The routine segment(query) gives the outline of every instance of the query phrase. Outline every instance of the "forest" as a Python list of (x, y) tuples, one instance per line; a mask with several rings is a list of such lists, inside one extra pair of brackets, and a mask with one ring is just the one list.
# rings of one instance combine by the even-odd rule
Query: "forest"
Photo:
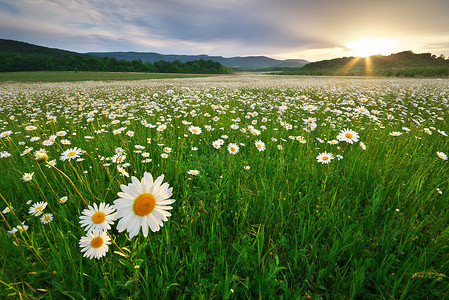
[(184, 63), (178, 60), (172, 62), (162, 61), (158, 61), (154, 63), (148, 62), (143, 63), (140, 59), (129, 61), (106, 57), (102, 58), (87, 55), (71, 54), (65, 54), (61, 56), (32, 55), (28, 54), (11, 53), (0, 53), (0, 72), (38, 71), (86, 71), (119, 72), (135, 72), (158, 73), (182, 73), (205, 74), (229, 74), (233, 72), (230, 69), (215, 61), (201, 59)]
[(358, 57), (346, 57), (326, 60), (310, 63), (298, 69), (281, 72), (285, 75), (295, 75), (354, 76), (387, 76), (410, 77), (436, 77), (449, 76), (449, 60), (443, 55), (437, 56), (430, 53), (423, 53), (417, 54), (410, 51), (405, 51), (385, 56), (375, 55), (364, 58)]

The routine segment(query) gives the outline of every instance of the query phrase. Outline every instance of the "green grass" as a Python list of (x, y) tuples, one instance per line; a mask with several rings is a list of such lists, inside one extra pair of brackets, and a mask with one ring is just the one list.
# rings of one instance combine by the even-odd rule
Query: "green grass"
[(124, 80), (138, 80), (157, 79), (178, 78), (201, 77), (213, 76), (211, 75), (187, 74), (164, 74), (160, 73), (156, 74), (152, 73), (137, 73), (115, 72), (88, 72), (81, 71), (77, 72), (8, 72), (0, 73), (0, 82), (64, 82), (87, 81), (101, 81)]
[[(264, 81), (248, 85), (214, 82), (176, 81), (148, 86), (142, 83), (88, 84), (5, 85), (0, 94), (2, 127), (0, 134), (13, 133), (0, 139), (0, 149), (12, 155), (0, 159), (0, 210), (11, 205), (14, 209), (0, 218), (0, 296), (30, 299), (129, 299), (207, 299), (211, 298), (236, 299), (323, 299), (443, 299), (449, 295), (449, 214), (447, 208), (449, 185), (448, 161), (438, 157), (436, 151), (449, 152), (449, 127), (447, 122), (449, 89), (446, 81), (331, 79), (301, 79), (290, 85), (269, 81), (276, 77), (263, 76)], [(120, 174), (112, 160), (118, 146), (126, 152), (127, 172), (140, 180), (146, 170), (156, 177), (162, 174), (173, 189), (173, 214), (159, 231), (129, 239), (126, 232), (119, 233), (114, 225), (109, 232), (114, 242), (100, 260), (84, 258), (77, 243), (85, 233), (79, 225), (79, 216), (86, 207), (80, 195), (89, 203), (113, 203), (122, 184), (130, 183), (131, 179)], [(48, 202), (45, 212), (53, 214), (54, 220), (47, 225), (29, 213), (28, 199)], [(345, 128), (354, 130), (367, 147), (364, 151), (358, 143), (328, 144)], [(55, 170), (35, 161), (33, 153), (41, 148), (46, 148), (50, 160), (56, 159), (56, 165), (75, 185)], [(60, 161), (61, 152), (74, 146), (85, 150), (81, 161)], [(344, 157), (325, 164), (318, 163), (316, 156), (325, 151)], [(56, 138), (54, 144), (43, 147), (42, 142), (61, 131), (66, 131), (67, 135)], [(12, 235), (7, 232), (23, 222), (30, 228)], [(229, 143), (238, 143), (241, 149), (235, 156), (226, 149)], [(309, 131), (303, 119), (316, 118), (317, 128)], [(254, 144), (258, 139), (266, 143), (266, 150), (259, 152)], [(202, 133), (196, 136), (187, 129), (192, 125), (201, 127)], [(216, 150), (211, 143), (221, 137), (225, 144)], [(356, 113), (355, 109), (363, 104), (371, 115)], [(31, 182), (20, 180), (25, 172), (34, 174)], [(302, 106), (314, 104), (318, 109), (309, 113)], [(167, 158), (160, 157), (166, 146), (172, 149)], [(252, 135), (249, 125), (261, 131), (259, 136)], [(196, 176), (186, 174), (191, 168), (201, 172)], [(390, 136), (392, 131), (402, 131), (402, 136)], [(167, 124), (166, 130), (157, 131), (159, 124)], [(146, 163), (142, 153), (147, 153), (152, 162)], [(68, 196), (68, 202), (58, 203), (61, 196)], [(33, 132), (25, 130), (28, 125), (37, 126)], [(62, 139), (68, 139), (72, 145), (63, 145)], [(302, 136), (306, 142), (298, 142), (296, 136)], [(34, 149), (24, 155), (27, 145)], [(239, 124), (239, 129), (231, 129), (231, 124)]]

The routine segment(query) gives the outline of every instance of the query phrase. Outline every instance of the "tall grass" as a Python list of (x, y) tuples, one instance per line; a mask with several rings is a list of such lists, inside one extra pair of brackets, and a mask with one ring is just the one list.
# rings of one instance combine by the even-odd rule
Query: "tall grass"
[[(449, 256), (447, 198), (449, 189), (447, 161), (438, 157), (436, 151), (449, 152), (448, 102), (449, 92), (446, 81), (299, 79), (282, 82), (268, 76), (253, 78), (169, 81), (128, 83), (26, 84), (2, 85), (1, 96), (2, 132), (11, 131), (10, 135), (0, 139), (1, 155), (0, 204), (13, 210), (1, 214), (0, 237), (0, 296), (30, 299), (167, 298), (261, 298), (442, 299), (448, 296)], [(146, 171), (158, 177), (161, 173), (173, 188), (174, 210), (162, 229), (144, 238), (141, 233), (132, 239), (113, 228), (109, 233), (113, 241), (107, 254), (99, 260), (83, 258), (78, 242), (84, 233), (78, 222), (86, 203), (113, 203), (122, 185), (132, 181), (121, 174), (112, 160), (118, 146), (126, 155), (124, 170), (140, 179)], [(27, 200), (48, 202), (45, 212), (52, 212), (54, 220), (44, 225), (38, 217), (30, 215)], [(359, 142), (328, 144), (345, 128), (357, 131), (367, 150), (360, 148)], [(60, 161), (61, 153), (72, 146), (86, 150), (79, 161)], [(43, 147), (61, 172), (34, 159), (33, 153)], [(325, 164), (318, 163), (315, 156), (325, 151), (344, 157)], [(45, 147), (41, 143), (62, 130), (68, 135), (55, 138), (54, 144)], [(226, 148), (229, 143), (239, 143), (240, 151), (233, 156)], [(315, 118), (317, 127), (312, 131), (302, 119)], [(265, 141), (266, 149), (260, 153), (254, 145), (256, 140)], [(194, 136), (188, 129), (192, 125), (201, 127), (202, 133)], [(12, 234), (7, 232), (23, 223), (30, 227)], [(211, 142), (221, 138), (225, 144), (216, 150)], [(30, 182), (21, 181), (23, 174), (33, 172)], [(165, 147), (172, 148), (167, 158), (160, 157)], [(200, 171), (198, 176), (186, 174), (191, 168)], [(261, 131), (260, 135), (252, 135), (250, 125)], [(314, 105), (317, 109), (310, 112), (303, 105)], [(370, 114), (356, 112), (363, 105)], [(146, 152), (152, 161), (147, 163), (141, 152)], [(166, 130), (157, 131), (159, 124), (166, 124)], [(67, 203), (58, 202), (62, 196), (68, 196)], [(27, 146), (35, 149), (21, 156)], [(37, 127), (32, 131), (25, 130), (30, 124)], [(72, 145), (63, 145), (62, 139), (68, 139)], [(239, 129), (231, 129), (231, 124), (239, 124)], [(126, 127), (116, 135), (113, 130)], [(399, 137), (389, 134), (400, 130)], [(299, 141), (296, 136), (303, 136), (305, 143)]]

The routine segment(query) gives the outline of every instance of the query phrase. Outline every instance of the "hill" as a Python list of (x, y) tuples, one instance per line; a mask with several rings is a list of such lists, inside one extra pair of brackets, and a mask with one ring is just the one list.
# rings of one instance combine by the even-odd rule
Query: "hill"
[(14, 54), (35, 55), (39, 55), (57, 57), (62, 57), (65, 55), (79, 55), (86, 56), (83, 54), (54, 48), (50, 48), (13, 40), (0, 39), (0, 54)]
[(202, 59), (207, 60), (212, 60), (232, 69), (245, 70), (276, 68), (296, 68), (301, 67), (308, 63), (306, 60), (298, 59), (279, 60), (263, 56), (256, 56), (234, 57), (227, 58), (220, 56), (209, 56), (204, 54), (200, 55), (177, 55), (171, 54), (167, 55), (153, 52), (90, 52), (85, 54), (87, 54), (99, 57), (113, 57), (117, 59), (124, 59), (129, 61), (141, 59), (144, 62), (149, 62), (153, 63), (162, 60), (171, 62), (178, 60), (185, 63), (185, 62)]
[(18, 41), (0, 39), (0, 72), (37, 71), (85, 71), (108, 72), (133, 72), (156, 73), (181, 73), (204, 74), (228, 74), (233, 72), (230, 69), (215, 61), (202, 59), (190, 61), (184, 63), (178, 60), (171, 62), (160, 60), (154, 63), (148, 62), (143, 63), (140, 59), (129, 60), (106, 57), (100, 58), (96, 56), (40, 46)]
[(449, 76), (449, 60), (442, 55), (438, 57), (429, 53), (416, 54), (411, 51), (404, 51), (386, 56), (376, 55), (365, 58), (355, 57), (346, 57), (320, 61), (307, 64), (300, 68), (294, 70), (283, 72), (280, 74), (311, 75), (322, 75), (365, 76), (404, 76), (408, 77), (421, 76)]

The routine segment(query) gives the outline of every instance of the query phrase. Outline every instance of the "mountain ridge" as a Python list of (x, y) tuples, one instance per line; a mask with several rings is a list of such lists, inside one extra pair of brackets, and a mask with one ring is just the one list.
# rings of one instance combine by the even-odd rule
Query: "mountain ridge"
[(244, 56), (228, 57), (228, 58), (221, 56), (210, 56), (205, 54), (195, 55), (162, 54), (154, 52), (142, 52), (128, 51), (126, 52), (88, 52), (84, 54), (100, 57), (113, 57), (117, 59), (123, 59), (131, 61), (141, 59), (144, 63), (149, 62), (153, 63), (162, 60), (172, 62), (176, 60), (183, 62), (202, 59), (207, 60), (212, 60), (218, 62), (227, 67), (235, 69), (258, 69), (282, 67), (289, 67), (294, 68), (301, 67), (308, 63), (308, 61), (301, 59), (295, 59), (279, 60), (265, 56)]

